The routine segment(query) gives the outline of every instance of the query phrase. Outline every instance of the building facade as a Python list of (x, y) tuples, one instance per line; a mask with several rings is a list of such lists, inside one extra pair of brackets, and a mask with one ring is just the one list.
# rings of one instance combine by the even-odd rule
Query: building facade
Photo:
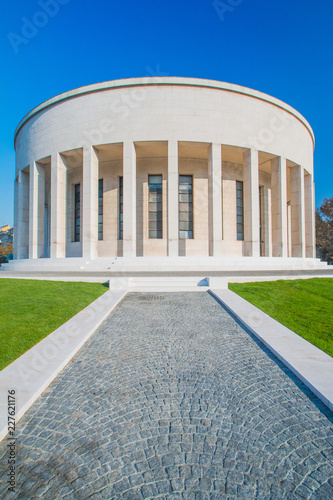
[(265, 94), (243, 87), (215, 81), (170, 77), (153, 77), (113, 81), (80, 88), (60, 95), (45, 102), (28, 113), (19, 124), (15, 134), (16, 164), (15, 199), (15, 259), (27, 259), (81, 257), (141, 257), (178, 256), (315, 258), (313, 166), (314, 137), (310, 125), (298, 112), (286, 104)]

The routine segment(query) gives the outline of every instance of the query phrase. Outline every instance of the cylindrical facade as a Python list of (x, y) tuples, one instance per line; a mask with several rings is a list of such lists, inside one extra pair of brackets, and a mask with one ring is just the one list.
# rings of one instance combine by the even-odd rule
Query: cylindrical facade
[(114, 81), (73, 90), (47, 101), (30, 112), (20, 123), (15, 134), (15, 147), (17, 156), (15, 193), (15, 258), (22, 259), (80, 257), (90, 258), (103, 257), (176, 256), (288, 257), (313, 258), (315, 254), (314, 225), (313, 166), (314, 137), (310, 125), (297, 111), (275, 98), (246, 88), (215, 81), (167, 77), (155, 77)]

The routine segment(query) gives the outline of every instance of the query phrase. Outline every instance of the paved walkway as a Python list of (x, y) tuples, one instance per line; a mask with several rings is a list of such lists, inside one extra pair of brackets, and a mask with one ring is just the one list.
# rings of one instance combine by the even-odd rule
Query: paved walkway
[[(333, 498), (333, 416), (318, 400), (246, 332), (229, 315), (208, 293), (143, 294), (129, 294), (70, 363), (26, 414), (17, 427), (18, 457), (16, 474), (17, 490), (15, 494), (6, 492), (6, 482), (0, 484), (0, 498), (85, 499), (211, 499), (238, 498), (243, 500), (258, 499), (329, 499)], [(1, 480), (6, 481), (8, 451), (5, 440), (0, 446)]]

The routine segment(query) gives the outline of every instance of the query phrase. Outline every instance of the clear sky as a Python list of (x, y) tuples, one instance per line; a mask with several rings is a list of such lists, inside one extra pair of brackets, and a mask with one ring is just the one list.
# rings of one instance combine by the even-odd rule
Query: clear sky
[(0, 226), (13, 223), (13, 201), (15, 160), (13, 136), (17, 124), (29, 110), (45, 100), (73, 88), (108, 80), (158, 74), (213, 79), (242, 85), (267, 93), (284, 101), (298, 110), (310, 122), (316, 137), (315, 162), (316, 206), (320, 206), (323, 197), (333, 197), (332, 155), (333, 137), (332, 119), (333, 115), (333, 0), (217, 0), (218, 8), (212, 0), (117, 0), (14, 0), (3, 3), (0, 24), (1, 87), (0, 154)]

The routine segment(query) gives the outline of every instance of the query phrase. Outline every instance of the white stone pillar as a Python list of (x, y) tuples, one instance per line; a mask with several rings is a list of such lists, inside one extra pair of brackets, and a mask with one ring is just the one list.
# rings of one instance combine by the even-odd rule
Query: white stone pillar
[(177, 141), (168, 141), (168, 189), (167, 193), (168, 205), (167, 217), (168, 223), (168, 256), (177, 257), (179, 253), (179, 183), (178, 160), (178, 145)]
[(263, 229), (262, 227), (263, 233), (264, 247), (264, 251), (263, 255), (267, 257), (272, 257), (272, 233), (271, 229), (272, 225), (271, 212), (271, 189), (269, 189), (267, 185), (263, 185), (263, 201), (262, 199), (263, 206)]
[(312, 182), (312, 205), (313, 209), (312, 218), (312, 224), (313, 244), (313, 253), (312, 257), (315, 258), (316, 258), (316, 231), (315, 212), (315, 184), (316, 183)]
[(288, 234), (287, 211), (287, 189), (286, 162), (286, 158), (278, 157), (271, 161), (271, 186), (272, 208), (272, 231), (273, 253), (273, 257), (287, 257), (288, 253)]
[(37, 256), (39, 258), (44, 258), (45, 254), (45, 235), (44, 237), (45, 231), (45, 167), (37, 163), (38, 179), (38, 216), (37, 241), (38, 245)]
[(50, 224), (51, 228), (50, 255), (51, 258), (66, 258), (66, 229), (67, 195), (67, 166), (64, 157), (57, 153), (51, 156), (51, 212), (50, 216), (51, 222)]
[(17, 244), (18, 242), (17, 236), (19, 233), (20, 228), (20, 224), (18, 218), (18, 203), (19, 181), (19, 175), (17, 175), (17, 176), (14, 183), (14, 230), (13, 251), (13, 258), (16, 259), (18, 258), (18, 248)]
[(38, 258), (38, 167), (36, 162), (31, 162), (29, 169), (29, 177), (30, 181), (29, 186), (29, 259), (34, 259)]
[(287, 205), (287, 210), (288, 228), (288, 257), (292, 257), (292, 242), (291, 219), (291, 204), (290, 201)]
[(243, 156), (243, 172), (244, 194), (244, 256), (260, 257), (259, 228), (259, 165), (258, 150), (250, 149), (245, 152)]
[(123, 145), (123, 257), (136, 257), (136, 155), (135, 144), (132, 142), (125, 142)]
[(85, 258), (94, 258), (98, 257), (98, 192), (99, 166), (98, 153), (94, 147), (84, 148), (83, 159), (83, 214), (82, 237), (82, 256)]
[(210, 145), (209, 149), (208, 166), (209, 198), (209, 256), (222, 256), (222, 226), (223, 222), (222, 217), (222, 157), (221, 144), (214, 144), (216, 143)]
[(290, 184), (291, 206), (291, 229), (292, 251), (292, 257), (305, 257), (305, 221), (304, 198), (304, 172), (302, 167), (298, 165), (290, 168)]
[(305, 229), (306, 233), (305, 237), (306, 243), (306, 257), (311, 258), (315, 258), (315, 229), (314, 225), (315, 211), (314, 198), (313, 194), (314, 190), (312, 179), (312, 175), (311, 175), (304, 171), (304, 186), (305, 208)]
[(29, 173), (27, 172), (19, 171), (18, 177), (18, 181), (17, 190), (18, 196), (16, 201), (17, 209), (17, 216), (18, 222), (17, 227), (17, 231), (16, 236), (14, 233), (15, 243), (17, 250), (17, 259), (25, 259), (29, 258), (29, 186)]

